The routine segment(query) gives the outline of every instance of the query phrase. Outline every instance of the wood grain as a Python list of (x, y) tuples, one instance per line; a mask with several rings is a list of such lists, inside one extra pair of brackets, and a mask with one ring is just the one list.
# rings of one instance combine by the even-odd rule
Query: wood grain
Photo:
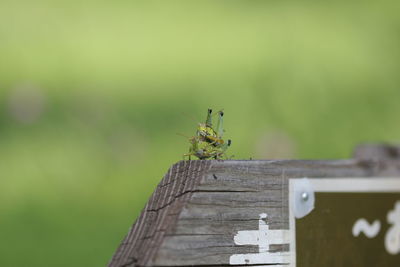
[(154, 257), (165, 236), (175, 224), (178, 216), (184, 204), (193, 192), (195, 186), (211, 163), (207, 161), (181, 161), (171, 167), (158, 186), (138, 219), (132, 227), (114, 255), (109, 266), (131, 266), (148, 265)]
[[(109, 264), (110, 267), (131, 266), (228, 266), (231, 254), (257, 253), (257, 246), (235, 246), (233, 236), (239, 231), (258, 228), (259, 213), (267, 213), (270, 229), (289, 229), (288, 192), (288, 179), (307, 177), (349, 177), (398, 176), (400, 172), (399, 160), (395, 157), (369, 158), (358, 147), (357, 158), (346, 160), (292, 160), (182, 161), (173, 165), (158, 186), (141, 214), (117, 250)], [(281, 245), (270, 248), (276, 251), (288, 251), (288, 245)]]

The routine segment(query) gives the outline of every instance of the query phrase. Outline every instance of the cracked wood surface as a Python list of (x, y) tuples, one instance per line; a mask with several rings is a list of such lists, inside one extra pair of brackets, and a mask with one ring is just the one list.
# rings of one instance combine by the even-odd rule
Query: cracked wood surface
[[(144, 209), (115, 253), (109, 265), (110, 267), (135, 266), (228, 266), (230, 256), (234, 254), (258, 253), (258, 246), (235, 246), (233, 238), (236, 233), (243, 230), (258, 229), (259, 213), (268, 213), (268, 224), (271, 230), (278, 229), (289, 230), (288, 191), (288, 179), (307, 177), (354, 177), (387, 176), (399, 175), (400, 166), (395, 148), (389, 146), (387, 151), (380, 146), (364, 146), (357, 148), (355, 154), (357, 158), (346, 160), (283, 160), (205, 161), (181, 161), (171, 167), (158, 186)], [(269, 248), (275, 251), (289, 251), (289, 245), (274, 245)], [(379, 158), (367, 156), (374, 155), (375, 150), (379, 151)]]

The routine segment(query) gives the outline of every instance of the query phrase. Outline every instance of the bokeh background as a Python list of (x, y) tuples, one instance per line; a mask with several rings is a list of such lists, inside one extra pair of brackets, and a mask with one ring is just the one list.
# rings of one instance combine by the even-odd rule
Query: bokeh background
[(0, 8), (0, 266), (105, 266), (154, 189), (170, 165), (180, 160), (188, 148), (187, 140), (175, 133), (193, 135), (197, 122), (204, 120), (207, 108), (224, 109), (226, 134), (233, 142), (230, 152), (237, 159), (313, 158), (317, 159), (350, 157), (354, 145), (364, 142), (398, 142), (400, 138), (400, 21), (398, 1), (179, 1), (151, 1), (1, 0)]

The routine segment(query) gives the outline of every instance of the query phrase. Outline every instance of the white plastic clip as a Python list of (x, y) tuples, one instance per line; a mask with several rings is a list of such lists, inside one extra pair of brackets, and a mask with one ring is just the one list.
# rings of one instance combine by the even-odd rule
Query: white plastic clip
[(295, 203), (292, 203), (293, 211), (293, 213), (296, 218), (301, 218), (305, 216), (311, 212), (314, 209), (315, 197), (314, 191), (312, 185), (309, 180), (310, 179), (304, 178), (302, 179), (296, 179), (296, 180), (293, 187), (293, 196), (292, 201)]

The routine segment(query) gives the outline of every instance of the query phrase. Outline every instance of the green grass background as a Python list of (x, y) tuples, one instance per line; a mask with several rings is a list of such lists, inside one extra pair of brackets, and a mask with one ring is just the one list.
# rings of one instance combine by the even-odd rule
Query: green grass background
[(193, 134), (197, 123), (204, 119), (207, 107), (224, 108), (226, 136), (234, 141), (229, 152), (237, 158), (348, 158), (355, 145), (364, 142), (398, 142), (400, 138), (400, 21), (398, 1), (125, 1), (103, 1), (49, 0), (27, 1), (1, 0), (0, 8), (0, 266), (105, 266), (154, 189), (170, 165), (178, 161), (188, 148), (187, 141), (175, 133)]

